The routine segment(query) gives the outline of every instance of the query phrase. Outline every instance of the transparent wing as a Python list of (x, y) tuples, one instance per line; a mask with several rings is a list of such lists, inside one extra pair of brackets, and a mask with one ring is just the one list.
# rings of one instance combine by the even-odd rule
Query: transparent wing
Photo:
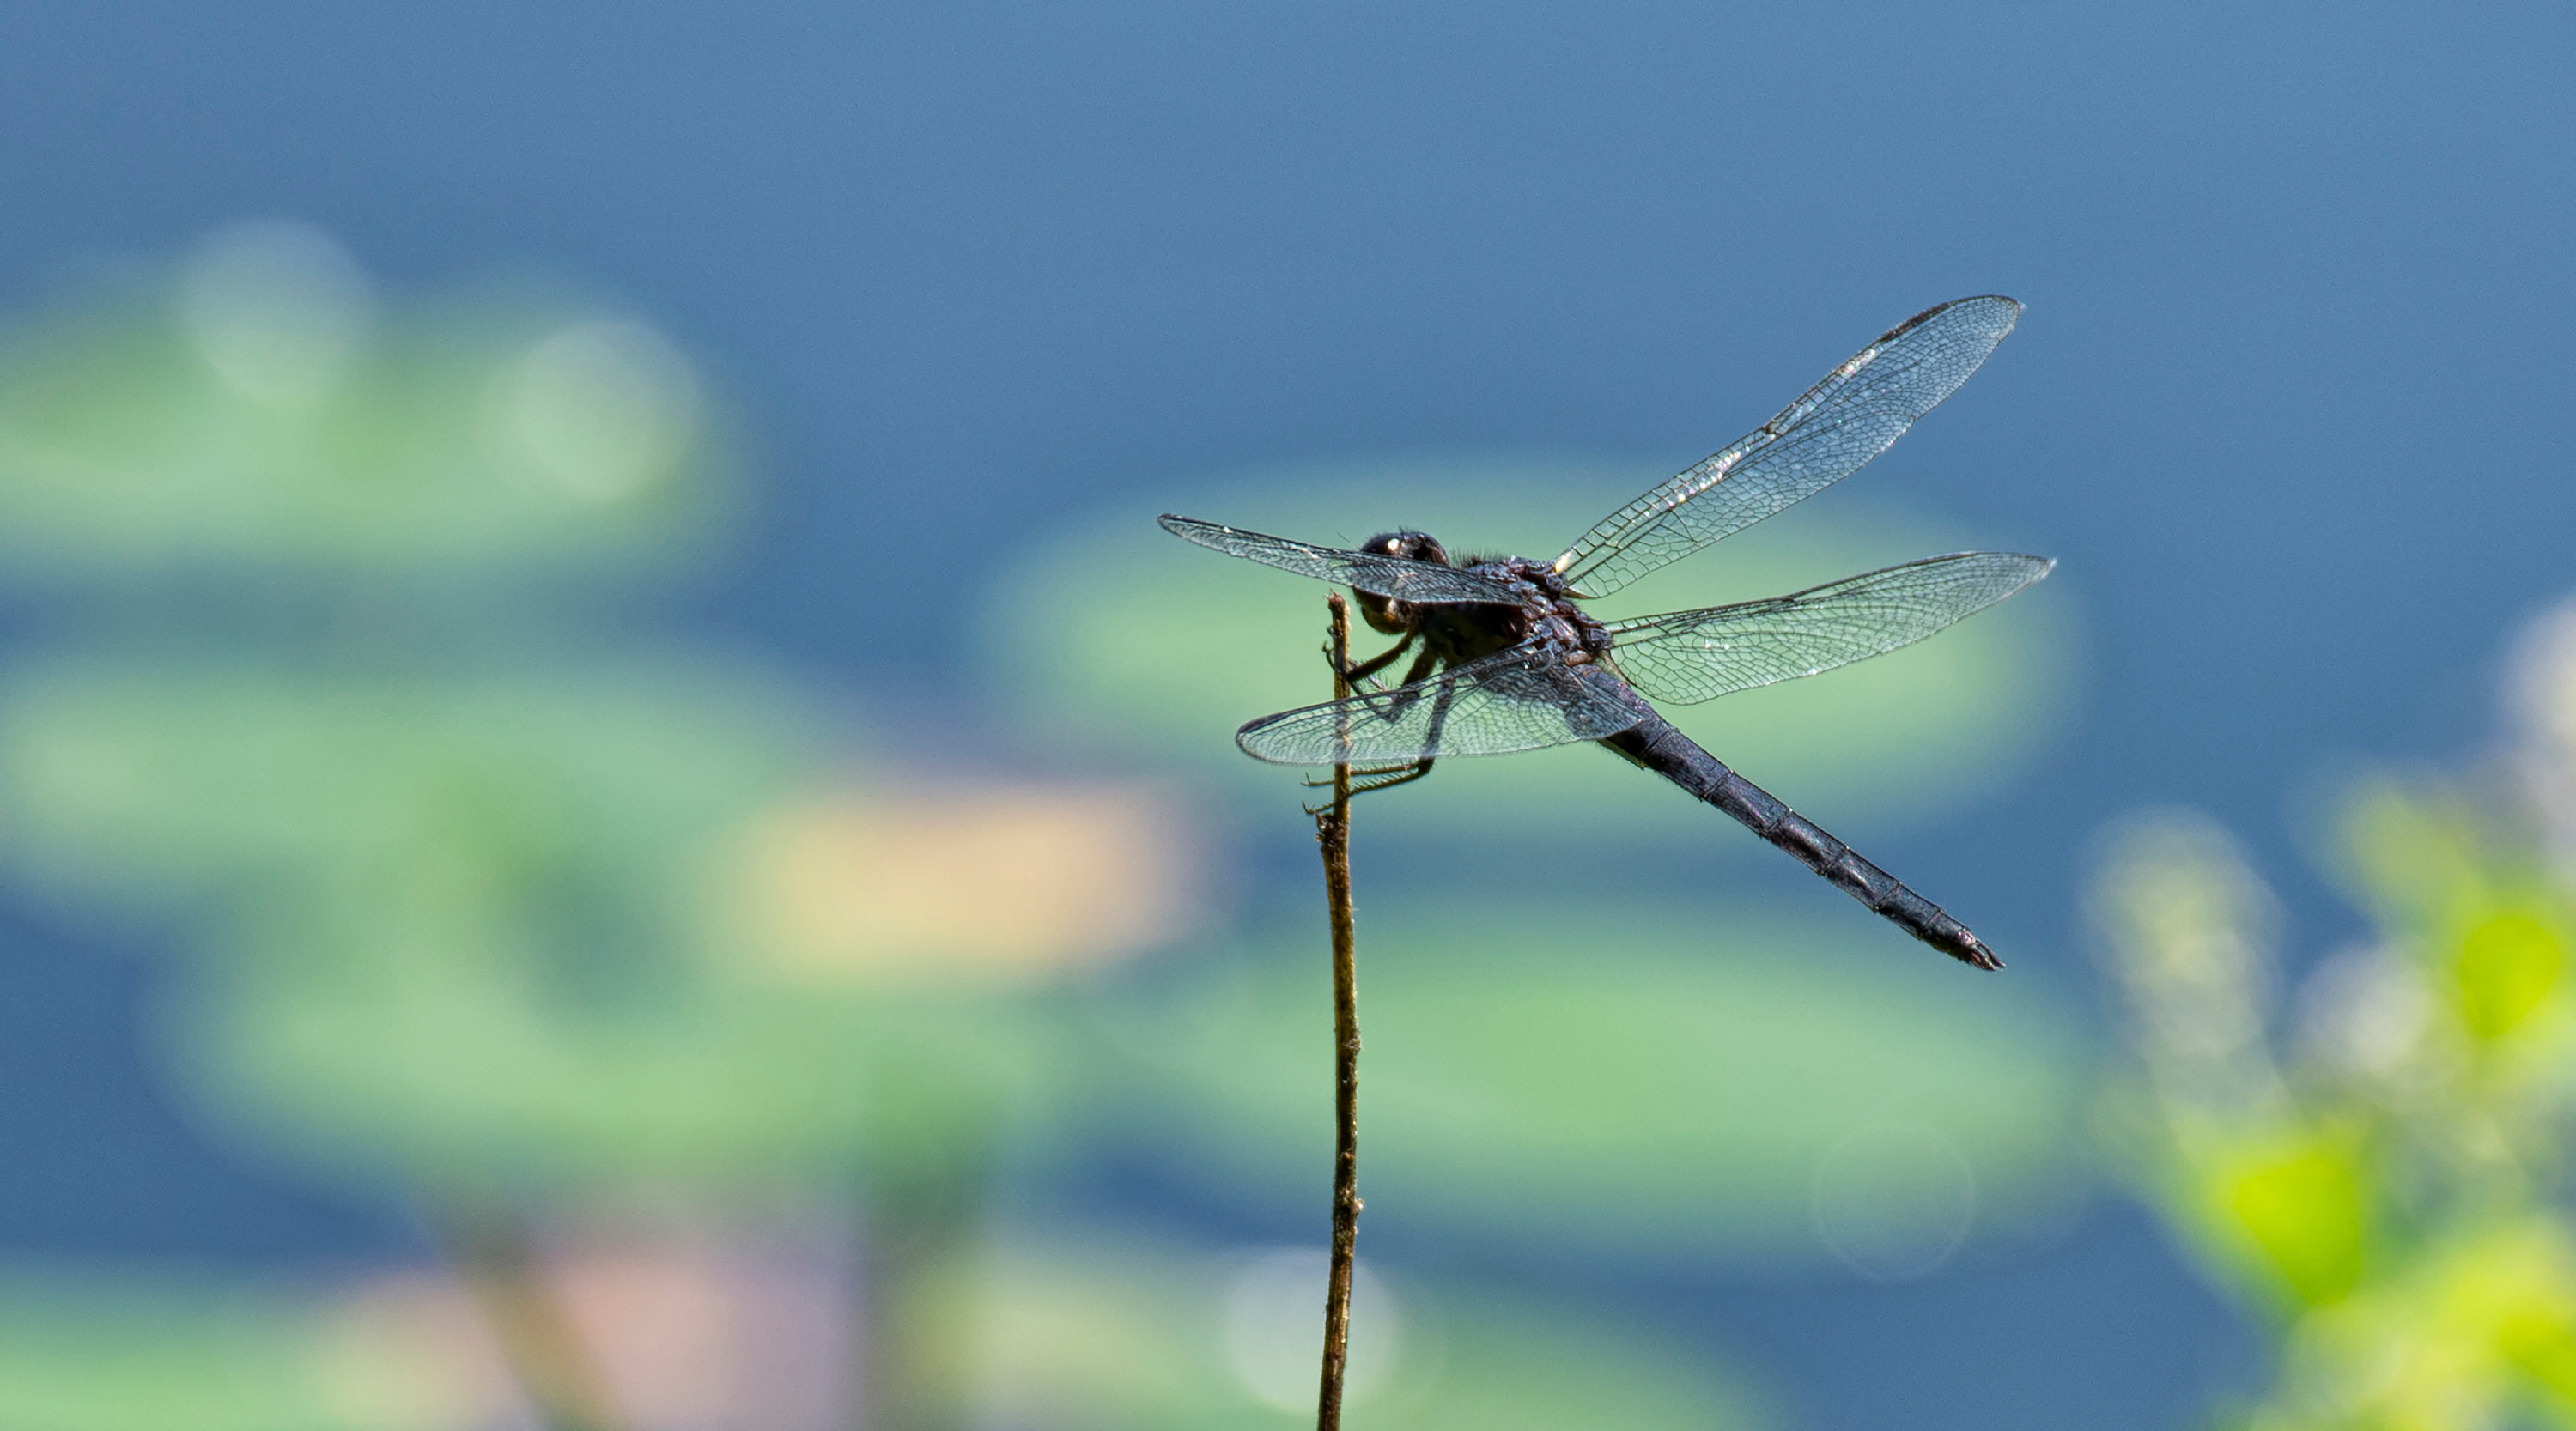
[(1165, 529), (1197, 544), (1302, 575), (1410, 602), (1469, 602), (1518, 605), (1524, 595), (1507, 585), (1438, 563), (1324, 547), (1168, 514), (1158, 520)]
[(1829, 374), (1758, 430), (1641, 496), (1598, 524), (1554, 563), (1580, 594), (1598, 597), (1812, 495), (1870, 461), (1969, 378), (2014, 326), (2022, 305), (2005, 296), (1961, 299), (1926, 311), (1889, 331)]
[(1634, 687), (1659, 700), (1687, 705), (1748, 688), (1806, 676), (1917, 642), (2045, 577), (2054, 565), (2049, 559), (2015, 553), (1968, 553), (1927, 559), (1847, 578), (1782, 597), (1610, 623), (1613, 664)]
[(1398, 763), (1436, 757), (1503, 754), (1607, 737), (1636, 724), (1649, 710), (1619, 679), (1592, 665), (1568, 665), (1561, 654), (1542, 648), (1515, 648), (1459, 666), (1440, 675), (1394, 689), (1267, 716), (1241, 727), (1236, 740), (1248, 754), (1272, 763), (1306, 765)]

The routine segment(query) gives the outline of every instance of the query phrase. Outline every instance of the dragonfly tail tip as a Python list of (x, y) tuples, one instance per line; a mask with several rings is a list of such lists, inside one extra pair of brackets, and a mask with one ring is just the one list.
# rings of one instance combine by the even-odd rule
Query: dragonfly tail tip
[(1937, 946), (1961, 961), (1979, 969), (1991, 972), (2003, 969), (2005, 964), (1994, 952), (1973, 934), (1963, 929), (1958, 931), (1954, 940), (1943, 942)]

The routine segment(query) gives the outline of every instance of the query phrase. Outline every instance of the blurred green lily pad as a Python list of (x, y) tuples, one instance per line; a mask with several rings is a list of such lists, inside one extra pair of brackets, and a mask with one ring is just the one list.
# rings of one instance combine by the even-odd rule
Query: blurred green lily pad
[[(1956, 1204), (1964, 1165), (1983, 1227), (2002, 1229), (2060, 1204), (2078, 1177), (2087, 1071), (2066, 1017), (2023, 989), (1972, 974), (1914, 946), (1874, 950), (1801, 923), (1728, 911), (1621, 909), (1615, 921), (1559, 906), (1492, 917), (1413, 906), (1364, 920), (1361, 961), (1363, 1188), (1373, 1220), (1586, 1251), (1797, 1263), (1818, 1257), (1817, 1218), (1839, 1208), (1905, 1207), (1909, 1186), (1846, 1188), (1820, 1183), (1839, 1167), (1917, 1178), (1921, 1194)], [(1102, 1005), (1102, 1020), (1127, 1063), (1098, 1105), (1115, 1138), (1191, 1180), (1288, 1216), (1309, 1208), (1329, 1167), (1332, 1076), (1327, 972), (1314, 932), (1302, 930)], [(1915, 1169), (1873, 1151), (1930, 1148)]]
[(542, 896), (533, 879), (617, 887), (662, 907), (693, 892), (673, 876), (757, 808), (811, 776), (818, 742), (792, 699), (749, 671), (680, 654), (389, 673), (248, 661), (226, 663), (111, 647), (23, 663), (0, 688), (0, 785), (12, 814), (5, 835), (18, 878), (67, 893), (131, 901), (236, 891), (273, 906), (291, 883), (324, 889), (358, 880), (377, 898), (411, 887), (431, 906)]
[(607, 313), (525, 295), (445, 308), (379, 311), (362, 272), (328, 236), (300, 224), (259, 223), (220, 231), (165, 280), (23, 327), (0, 343), (0, 550), (14, 575), (134, 580), (173, 570), (229, 568), (273, 582), (294, 571), (450, 580), (511, 568), (548, 572), (655, 557), (697, 532), (717, 509), (722, 462), (709, 438), (697, 380), (675, 348), (646, 327)]
[(974, 1156), (1007, 1118), (1024, 1114), (1061, 1075), (1058, 1027), (1042, 997), (971, 993), (823, 991), (709, 977), (664, 992), (647, 1007), (603, 1008), (547, 997), (510, 973), (427, 959), (393, 960), (329, 972), (316, 961), (239, 963), (222, 977), (204, 976), (166, 1025), (197, 1098), (241, 1140), (344, 1181), (502, 1197), (593, 1190), (641, 1181), (711, 1197), (767, 1198), (786, 1185), (944, 1164), (961, 1146)]
[[(1278, 806), (1295, 797), (1300, 773), (1254, 762), (1234, 748), (1230, 733), (1246, 719), (1330, 697), (1323, 661), (1324, 591), (1320, 584), (1192, 547), (1157, 528), (1154, 508), (1136, 505), (1049, 540), (992, 598), (985, 644), (999, 697), (1040, 738), (1221, 782), (1241, 802)], [(2045, 586), (1918, 645), (1844, 669), (1664, 713), (1721, 757), (1820, 819), (1866, 815), (1879, 831), (1929, 818), (2002, 781), (2045, 751), (2067, 708), (2074, 643), (2054, 594)], [(1186, 514), (1324, 543), (1357, 544), (1382, 526), (1416, 525), (1467, 551), (1549, 556), (1657, 473), (1500, 460), (1490, 463), (1411, 463), (1298, 470), (1166, 498)], [(1545, 808), (1567, 842), (1662, 839), (1708, 813), (1594, 749), (1574, 747), (1494, 759), (1448, 761), (1424, 786), (1370, 808), (1374, 828), (1468, 840), (1533, 807)], [(1595, 605), (1611, 617), (1782, 594), (1856, 572), (1967, 546), (1957, 535), (1832, 492)], [(1371, 651), (1377, 638), (1361, 628), (1357, 650)]]
[(327, 1355), (321, 1328), (311, 1309), (258, 1289), (113, 1272), (15, 1269), (0, 1279), (0, 1425), (67, 1431), (353, 1431), (371, 1422), (351, 1415), (344, 1382)]
[(1045, 1077), (1050, 1019), (1038, 994), (884, 988), (811, 976), (763, 948), (761, 921), (736, 909), (748, 828), (822, 781), (816, 745), (794, 702), (725, 665), (676, 657), (447, 676), (162, 663), (127, 657), (36, 664), (0, 689), (0, 778), (17, 876), (47, 893), (100, 904), (185, 898), (219, 913), (163, 1015), (193, 1095), (252, 1143), (338, 1175), (423, 1185), (561, 1186), (648, 1176), (737, 1188), (943, 1154), (953, 1141), (979, 1139)]
[[(1039, 1431), (1279, 1431), (1313, 1424), (1321, 1297), (1321, 1257), (1313, 1253), (1313, 1282), (1278, 1275), (1279, 1255), (1191, 1256), (1166, 1245), (1101, 1236), (1076, 1243), (1012, 1245), (951, 1285), (949, 1323), (973, 1339), (960, 1361), (987, 1421)], [(1503, 1297), (1398, 1283), (1392, 1299), (1354, 1303), (1353, 1382), (1342, 1422), (1353, 1431), (1561, 1431), (1725, 1431), (1759, 1424), (1747, 1397), (1703, 1364), (1628, 1328), (1594, 1323), (1564, 1306), (1541, 1308)]]

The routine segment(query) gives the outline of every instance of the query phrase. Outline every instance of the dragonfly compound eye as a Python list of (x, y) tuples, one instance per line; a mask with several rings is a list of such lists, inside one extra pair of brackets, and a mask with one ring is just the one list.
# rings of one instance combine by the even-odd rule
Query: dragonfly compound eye
[(1446, 565), (1450, 562), (1444, 547), (1435, 539), (1423, 532), (1399, 531), (1375, 536), (1359, 548), (1363, 551)]
[(1412, 615), (1407, 605), (1377, 594), (1354, 589), (1353, 595), (1362, 618), (1371, 628), (1383, 634), (1394, 635), (1408, 631), (1412, 625)]

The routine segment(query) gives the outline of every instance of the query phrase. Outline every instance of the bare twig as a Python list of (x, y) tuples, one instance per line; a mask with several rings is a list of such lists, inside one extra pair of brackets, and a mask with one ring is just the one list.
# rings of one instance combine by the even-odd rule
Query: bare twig
[(506, 1210), (450, 1206), (438, 1227), (461, 1283), (479, 1305), (491, 1333), (538, 1419), (550, 1431), (613, 1431), (619, 1423), (599, 1369), (579, 1328), (548, 1283), (540, 1255), (526, 1232)]
[[(1336, 1065), (1336, 1152), (1332, 1209), (1332, 1235), (1318, 1414), (1318, 1431), (1338, 1431), (1348, 1342), (1350, 1296), (1358, 1215), (1363, 1205), (1356, 1192), (1356, 1079), (1361, 1040), (1356, 1016), (1354, 926), (1349, 858), (1350, 770), (1347, 764), (1334, 766), (1331, 802), (1315, 813), (1325, 871), (1332, 947)], [(1340, 593), (1328, 596), (1336, 699), (1348, 698), (1348, 609)]]

